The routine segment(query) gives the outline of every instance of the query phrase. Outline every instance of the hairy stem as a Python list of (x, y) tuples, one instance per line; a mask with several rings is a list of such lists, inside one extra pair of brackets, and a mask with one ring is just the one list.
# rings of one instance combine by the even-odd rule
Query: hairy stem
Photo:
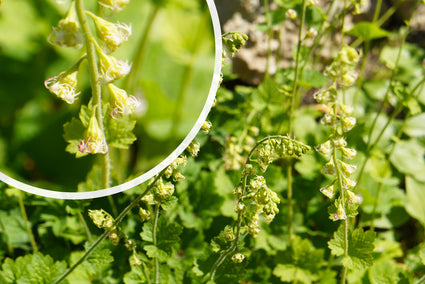
[[(77, 14), (84, 36), (86, 45), (88, 66), (89, 66), (90, 79), (92, 91), (92, 97), (96, 112), (96, 118), (98, 122), (100, 128), (104, 135), (104, 127), (102, 109), (102, 100), (99, 71), (97, 64), (97, 58), (96, 51), (94, 43), (95, 42), (88, 23), (83, 0), (75, 0), (76, 10)], [(104, 189), (109, 188), (110, 184), (110, 158), (109, 153), (105, 153), (101, 159), (102, 163), (102, 185)]]
[[(155, 206), (155, 210), (154, 215), (155, 213), (154, 219), (153, 230), (153, 234), (152, 239), (153, 237), (153, 242), (154, 246), (157, 246), (157, 237), (156, 239), (157, 233), (157, 229), (159, 216), (160, 208), (160, 204), (158, 204)], [(154, 257), (154, 265), (155, 279), (155, 283), (157, 284), (161, 283), (159, 281), (159, 275), (160, 277), (159, 270), (159, 262), (158, 257)]]

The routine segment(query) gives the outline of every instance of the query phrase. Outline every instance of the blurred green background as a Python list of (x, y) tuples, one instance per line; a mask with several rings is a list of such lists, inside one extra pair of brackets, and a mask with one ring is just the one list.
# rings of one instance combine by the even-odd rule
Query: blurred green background
[[(53, 27), (65, 14), (71, 2), (59, 6), (54, 0), (43, 1), (33, 0), (6, 0), (0, 7), (0, 166), (2, 172), (27, 183), (53, 190), (76, 191), (78, 183), (84, 181), (95, 160), (93, 156), (78, 159), (65, 151), (67, 143), (63, 138), (63, 125), (73, 117), (77, 117), (81, 104), (87, 104), (91, 94), (86, 63), (81, 64), (79, 75), (81, 94), (77, 102), (72, 105), (67, 104), (48, 92), (43, 85), (45, 79), (56, 75), (72, 66), (82, 54), (83, 49), (63, 48), (50, 45), (46, 40)], [(214, 62), (214, 40), (211, 19), (205, 1), (139, 1), (134, 0), (122, 11), (107, 19), (112, 22), (132, 23), (133, 35), (113, 55), (119, 59), (134, 61), (135, 54), (142, 49), (143, 57), (138, 74), (130, 85), (130, 93), (142, 98), (145, 110), (137, 116), (136, 134), (137, 140), (127, 152), (111, 153), (113, 158), (112, 167), (121, 177), (117, 182), (142, 174), (160, 162), (176, 148), (194, 125), (205, 103), (212, 81)], [(150, 23), (152, 24), (144, 48), (139, 44)], [(95, 1), (86, 1), (86, 9), (96, 11)], [(122, 87), (125, 79), (117, 81), (117, 86)]]

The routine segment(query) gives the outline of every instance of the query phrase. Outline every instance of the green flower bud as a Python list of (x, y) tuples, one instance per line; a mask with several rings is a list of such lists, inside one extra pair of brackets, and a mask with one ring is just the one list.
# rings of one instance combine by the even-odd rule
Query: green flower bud
[(123, 23), (117, 23), (115, 24), (107, 21), (89, 12), (86, 12), (89, 16), (93, 18), (98, 34), (99, 38), (104, 42), (108, 53), (114, 52), (123, 42), (127, 41), (132, 32), (131, 25), (129, 26)]
[(139, 215), (141, 219), (142, 223), (143, 222), (149, 219), (150, 215), (150, 211), (148, 211), (142, 208), (139, 208)]
[(334, 164), (333, 161), (329, 161), (329, 162), (325, 164), (325, 165), (322, 169), (322, 171), (321, 169), (322, 174), (331, 176), (336, 174), (336, 169)]
[(114, 220), (110, 214), (101, 209), (99, 210), (90, 210), (89, 208), (88, 213), (89, 217), (91, 218), (93, 222), (98, 228), (102, 228), (107, 230), (111, 230), (114, 226)]
[(324, 143), (319, 145), (316, 147), (316, 151), (320, 153), (321, 154), (326, 157), (330, 155), (332, 150), (332, 148), (330, 140), (329, 140)]
[(348, 204), (360, 204), (362, 202), (362, 198), (358, 195), (354, 194), (352, 191), (348, 190), (346, 190), (347, 195), (348, 199)]
[(343, 147), (342, 149), (341, 147), (342, 154), (345, 159), (349, 159), (349, 160), (353, 159), (356, 155), (357, 152), (356, 151), (354, 148), (347, 148)]
[(109, 235), (109, 238), (113, 245), (116, 246), (119, 244), (120, 238), (117, 230), (113, 230)]
[(343, 220), (347, 219), (347, 217), (343, 206), (341, 202), (338, 202), (337, 211), (335, 215), (334, 214), (333, 219), (334, 221), (339, 220)]
[(309, 38), (313, 38), (317, 36), (317, 30), (312, 27), (307, 31), (306, 36)]
[(349, 46), (344, 46), (340, 51), (338, 54), (338, 58), (342, 63), (350, 65), (356, 65), (358, 62), (360, 58), (360, 56), (356, 49), (353, 48)]
[(288, 9), (286, 13), (285, 14), (286, 18), (288, 18), (292, 20), (296, 20), (297, 18), (297, 12), (293, 9)]
[(48, 41), (52, 44), (65, 47), (70, 47), (81, 48), (83, 39), (80, 31), (80, 27), (76, 12), (75, 7), (73, 2), (65, 18), (59, 21), (57, 27), (54, 27), (51, 33), (48, 38)]
[(187, 148), (187, 150), (191, 155), (193, 157), (197, 157), (198, 154), (200, 149), (200, 144), (198, 142), (194, 141), (192, 141)]
[(245, 257), (244, 255), (240, 253), (238, 253), (234, 254), (231, 258), (232, 262), (235, 263), (242, 263)]
[(212, 126), (212, 123), (208, 121), (206, 121), (202, 124), (201, 128), (205, 134), (208, 134)]
[(341, 169), (345, 177), (349, 177), (350, 176), (356, 171), (357, 167), (354, 165), (348, 164), (340, 160), (338, 160), (339, 164), (341, 165)]
[(57, 76), (50, 78), (46, 79), (44, 83), (46, 88), (53, 94), (60, 98), (69, 104), (72, 104), (80, 93), (76, 91), (77, 83), (77, 70), (72, 72), (62, 72)]
[(332, 185), (328, 185), (324, 187), (320, 188), (320, 192), (329, 198), (332, 199), (334, 198), (336, 192), (336, 188), (335, 188), (334, 184), (330, 184)]
[(348, 117), (342, 117), (341, 120), (344, 133), (349, 131), (353, 129), (352, 128), (356, 125), (356, 118), (347, 116)]
[(109, 9), (113, 11), (111, 12), (116, 12), (120, 11), (125, 8), (125, 6), (131, 1), (129, 0), (98, 0), (98, 4), (101, 6)]
[(85, 135), (85, 139), (80, 141), (78, 146), (80, 152), (85, 153), (97, 154), (100, 153), (104, 154), (108, 152), (108, 147), (105, 136), (98, 123), (96, 116), (96, 108), (95, 108), (90, 119), (88, 127)]
[(337, 148), (342, 148), (346, 146), (347, 144), (346, 140), (343, 137), (339, 137), (337, 138), (332, 142), (334, 142), (334, 146)]
[(128, 96), (126, 91), (117, 87), (112, 84), (108, 84), (108, 88), (111, 95), (111, 102), (114, 107), (111, 114), (112, 118), (117, 118), (128, 115), (134, 113), (137, 108), (141, 105), (141, 101), (133, 96)]
[(130, 72), (131, 68), (131, 64), (125, 61), (119, 60), (112, 56), (106, 54), (96, 45), (97, 52), (99, 56), (100, 70), (101, 78), (104, 83), (108, 84), (124, 77)]
[(142, 262), (138, 256), (134, 253), (133, 252), (132, 256), (131, 256), (129, 261), (131, 266), (138, 266), (142, 264)]
[(337, 99), (337, 92), (335, 88), (332, 87), (323, 91), (317, 92), (319, 93), (314, 94), (314, 99), (320, 104), (326, 105), (335, 103)]

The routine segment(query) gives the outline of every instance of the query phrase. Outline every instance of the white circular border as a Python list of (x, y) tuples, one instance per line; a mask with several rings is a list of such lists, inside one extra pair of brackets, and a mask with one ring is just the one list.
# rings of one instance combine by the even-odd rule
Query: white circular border
[(156, 175), (174, 161), (188, 146), (192, 142), (205, 120), (214, 102), (215, 97), (219, 84), (221, 70), (222, 56), (222, 44), (220, 24), (216, 7), (213, 0), (206, 0), (212, 20), (214, 33), (215, 45), (215, 63), (213, 77), (208, 97), (200, 115), (192, 129), (182, 142), (172, 153), (156, 166), (140, 176), (122, 184), (112, 187), (90, 192), (61, 192), (44, 189), (29, 185), (12, 178), (0, 172), (0, 180), (9, 185), (16, 188), (27, 192), (45, 197), (60, 199), (77, 200), (90, 199), (108, 196), (127, 190), (141, 184)]

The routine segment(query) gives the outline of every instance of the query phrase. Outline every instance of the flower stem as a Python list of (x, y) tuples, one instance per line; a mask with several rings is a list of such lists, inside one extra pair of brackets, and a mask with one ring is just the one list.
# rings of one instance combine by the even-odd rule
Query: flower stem
[[(88, 23), (83, 0), (75, 0), (76, 10), (77, 14), (84, 36), (86, 44), (87, 54), (87, 58), (89, 69), (92, 92), (93, 103), (95, 107), (96, 113), (96, 118), (99, 124), (100, 128), (104, 135), (104, 127), (102, 109), (102, 99), (100, 81), (99, 73), (97, 63), (96, 48), (95, 50), (94, 42), (95, 42)], [(104, 189), (109, 188), (110, 184), (110, 157), (108, 152), (103, 155), (102, 164), (103, 171), (102, 172), (102, 185)]]
[(33, 252), (37, 252), (38, 250), (36, 242), (33, 234), (31, 228), (27, 215), (26, 211), (21, 194), (18, 195), (18, 200), (22, 216), (23, 217), (26, 229), (29, 236), (30, 241), (33, 251)]
[(127, 90), (129, 93), (133, 93), (135, 91), (135, 87), (137, 79), (140, 73), (141, 68), (143, 64), (144, 57), (148, 39), (152, 30), (153, 23), (157, 17), (160, 7), (159, 5), (155, 5), (152, 12), (150, 13), (142, 35), (139, 42), (134, 56), (132, 61), (133, 63), (131, 71), (125, 79), (123, 85), (123, 89)]
[[(90, 256), (93, 252), (100, 244), (107, 237), (111, 231), (106, 229), (102, 234), (87, 250), (82, 257), (52, 284), (57, 284), (64, 280), (64, 279), (82, 263), (83, 263), (86, 258)], [(161, 171), (141, 194), (126, 207), (118, 216), (115, 220), (113, 227), (117, 227), (122, 221), (125, 217), (134, 207), (138, 205), (140, 201), (153, 187), (156, 183), (164, 174), (165, 170)]]
[[(297, 51), (296, 55), (295, 70), (295, 75), (292, 87), (292, 93), (289, 114), (288, 131), (288, 135), (292, 135), (293, 119), (295, 109), (296, 97), (298, 87), (298, 81), (300, 65), (301, 50), (302, 40), (302, 33), (304, 25), (305, 18), (306, 4), (306, 0), (303, 0), (302, 7), (301, 20), (298, 37)], [(293, 216), (292, 197), (292, 176), (293, 166), (292, 161), (287, 170), (287, 182), (288, 184), (287, 189), (288, 211), (288, 222), (289, 240), (292, 245), (293, 233), (293, 224), (292, 220)]]
[[(154, 211), (155, 217), (153, 227), (153, 234), (152, 239), (153, 237), (153, 242), (154, 246), (157, 246), (157, 237), (156, 239), (157, 234), (157, 230), (159, 215), (160, 208), (160, 204), (157, 204), (155, 207), (155, 213)], [(154, 263), (155, 279), (155, 283), (157, 284), (161, 283), (159, 281), (159, 262), (158, 257), (154, 257)]]

